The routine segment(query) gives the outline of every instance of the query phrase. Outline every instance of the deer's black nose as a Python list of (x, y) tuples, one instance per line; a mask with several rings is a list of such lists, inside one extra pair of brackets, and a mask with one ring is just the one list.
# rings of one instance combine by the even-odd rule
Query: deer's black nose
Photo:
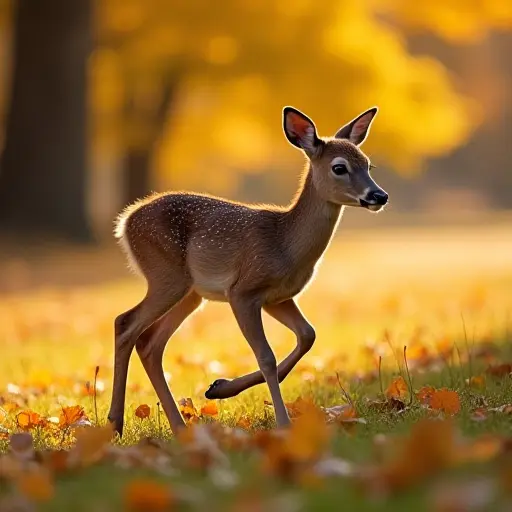
[(367, 195), (365, 201), (371, 204), (384, 205), (388, 202), (388, 194), (382, 190), (378, 190), (374, 191), (370, 191)]

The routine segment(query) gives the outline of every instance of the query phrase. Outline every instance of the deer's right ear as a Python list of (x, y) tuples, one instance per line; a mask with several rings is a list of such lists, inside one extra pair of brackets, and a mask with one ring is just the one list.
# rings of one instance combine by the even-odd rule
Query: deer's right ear
[(312, 120), (300, 111), (292, 107), (285, 107), (283, 111), (283, 127), (286, 137), (291, 144), (305, 151), (306, 154), (311, 157), (317, 153), (321, 145), (321, 140), (318, 138), (316, 128)]

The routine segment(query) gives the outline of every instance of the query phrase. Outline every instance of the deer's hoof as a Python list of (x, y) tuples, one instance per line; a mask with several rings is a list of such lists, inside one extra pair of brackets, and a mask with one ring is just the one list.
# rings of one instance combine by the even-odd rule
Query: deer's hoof
[(124, 419), (122, 418), (112, 418), (110, 415), (108, 418), (109, 422), (113, 425), (113, 430), (120, 436), (118, 437), (122, 437), (123, 433), (124, 423)]
[(217, 379), (210, 385), (208, 389), (205, 393), (205, 397), (208, 399), (218, 399), (227, 398), (231, 396), (228, 392), (226, 395), (226, 387), (231, 381), (227, 379)]

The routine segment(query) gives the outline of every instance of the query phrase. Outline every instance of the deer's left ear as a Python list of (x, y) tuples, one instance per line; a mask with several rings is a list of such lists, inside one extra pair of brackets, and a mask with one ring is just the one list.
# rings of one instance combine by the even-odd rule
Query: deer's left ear
[(378, 111), (378, 107), (372, 107), (372, 108), (364, 112), (341, 128), (336, 132), (335, 138), (342, 139), (347, 139), (355, 145), (361, 145), (366, 138), (370, 130), (370, 127), (374, 118)]

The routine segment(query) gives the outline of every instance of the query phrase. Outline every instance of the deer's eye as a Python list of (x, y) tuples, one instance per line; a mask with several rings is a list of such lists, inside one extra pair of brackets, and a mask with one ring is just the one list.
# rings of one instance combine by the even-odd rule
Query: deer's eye
[(345, 163), (339, 163), (332, 166), (332, 171), (336, 176), (340, 176), (344, 175), (348, 173), (348, 169)]

